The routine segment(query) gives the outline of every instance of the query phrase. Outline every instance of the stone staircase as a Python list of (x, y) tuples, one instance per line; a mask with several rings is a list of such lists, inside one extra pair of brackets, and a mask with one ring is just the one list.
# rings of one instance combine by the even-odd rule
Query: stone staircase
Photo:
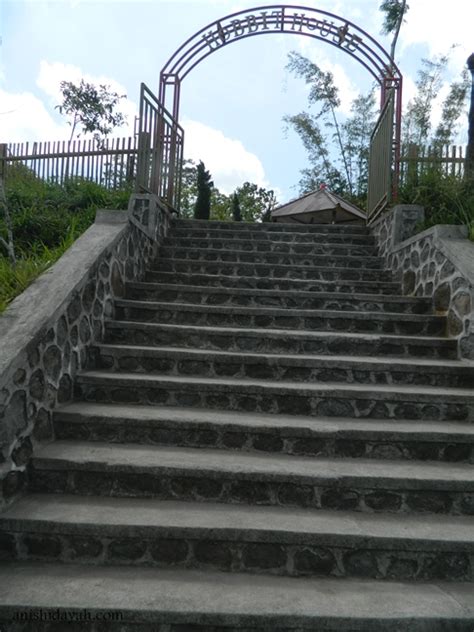
[[(29, 493), (0, 517), (0, 631), (63, 630), (52, 623), (7, 623), (17, 612), (86, 612), (98, 619), (68, 625), (67, 630), (185, 632), (295, 632), (304, 630), (330, 632), (474, 632), (474, 365), (457, 360), (456, 342), (445, 337), (445, 317), (432, 313), (431, 300), (402, 297), (399, 286), (383, 268), (373, 240), (365, 227), (236, 224), (177, 220), (145, 282), (128, 284), (125, 298), (116, 301), (115, 319), (107, 324), (105, 340), (90, 351), (90, 369), (77, 376), (74, 401), (55, 413), (56, 440), (32, 459)], [(113, 613), (120, 613), (121, 621), (111, 623)]]

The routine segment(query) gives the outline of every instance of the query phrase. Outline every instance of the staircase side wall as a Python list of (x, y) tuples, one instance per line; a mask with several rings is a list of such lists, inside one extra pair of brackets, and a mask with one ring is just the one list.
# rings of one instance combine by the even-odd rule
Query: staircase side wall
[(377, 220), (371, 228), (379, 247), (380, 255), (384, 257), (386, 267), (393, 270), (396, 278), (401, 282), (403, 295), (432, 297), (435, 313), (447, 315), (447, 335), (458, 338), (459, 348), (459, 357), (474, 360), (474, 244), (467, 239), (467, 228), (462, 226), (439, 225), (414, 235), (416, 227), (424, 218), (423, 207), (407, 205), (399, 205)]
[(148, 264), (157, 254), (159, 241), (166, 235), (170, 222), (170, 215), (153, 196), (132, 196), (129, 211), (98, 211), (96, 221), (55, 264), (12, 302), (0, 319), (0, 510), (17, 496), (26, 485), (28, 461), (38, 445), (54, 439), (52, 412), (55, 407), (71, 400), (73, 396), (73, 384), (76, 373), (87, 365), (89, 347), (102, 338), (105, 319), (113, 317), (113, 298), (123, 296), (125, 281), (142, 279)]

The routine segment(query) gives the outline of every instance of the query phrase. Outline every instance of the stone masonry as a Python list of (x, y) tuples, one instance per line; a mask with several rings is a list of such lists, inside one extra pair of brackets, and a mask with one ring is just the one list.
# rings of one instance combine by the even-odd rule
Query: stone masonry
[[(436, 261), (437, 235), (402, 244), (403, 253), (392, 245), (398, 222), (383, 217), (373, 231), (361, 226), (251, 224), (176, 220), (147, 198), (139, 196), (130, 207), (131, 225), (122, 225), (105, 250), (95, 251), (93, 265), (45, 330), (36, 364), (20, 366), (18, 385), (8, 387), (8, 398), (24, 390), (26, 411), (9, 417), (9, 439), (3, 462), (10, 468), (6, 481), (25, 471), (25, 493), (0, 514), (0, 631), (57, 632), (61, 630), (141, 632), (471, 632), (474, 628), (474, 390), (474, 364), (459, 357), (458, 340), (447, 331), (466, 337), (469, 317), (460, 297), (470, 290), (439, 260), (433, 278), (424, 271), (426, 253)], [(35, 415), (27, 417), (30, 404), (46, 411), (50, 441), (37, 446)], [(32, 621), (39, 611), (65, 617), (88, 613), (88, 620)], [(451, 294), (441, 309), (442, 283), (449, 283)], [(453, 331), (454, 311), (462, 322), (462, 333)], [(438, 301), (433, 309), (429, 282)]]
[(401, 281), (403, 294), (409, 296), (432, 297), (435, 312), (447, 316), (447, 334), (458, 339), (460, 357), (474, 359), (474, 244), (467, 240), (467, 228), (459, 226), (436, 226), (413, 236), (415, 227), (425, 218), (422, 207), (398, 206), (375, 222), (373, 230), (386, 264), (393, 272), (395, 277)]
[(14, 301), (0, 318), (0, 344), (2, 351), (0, 362), (0, 508), (21, 492), (25, 484), (25, 468), (37, 444), (54, 439), (52, 412), (56, 407), (72, 399), (73, 382), (78, 371), (87, 365), (89, 348), (93, 342), (103, 338), (104, 320), (112, 318), (114, 311), (113, 299), (124, 295), (124, 282), (144, 277), (146, 263), (155, 255), (161, 232), (165, 231), (168, 218), (156, 203), (144, 196), (133, 196), (129, 213), (131, 221), (127, 223), (127, 212), (103, 211), (99, 212), (95, 223), (51, 269), (36, 281)]

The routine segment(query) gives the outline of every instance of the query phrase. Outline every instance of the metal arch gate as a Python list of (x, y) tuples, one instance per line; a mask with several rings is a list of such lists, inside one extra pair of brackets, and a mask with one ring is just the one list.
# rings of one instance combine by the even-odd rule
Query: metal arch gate
[[(390, 130), (390, 151), (384, 153), (391, 181), (383, 179), (386, 194), (380, 197), (375, 208), (370, 207), (368, 216), (373, 219), (390, 199), (397, 185), (400, 148), (402, 92), (402, 75), (388, 53), (373, 37), (353, 23), (333, 13), (299, 5), (274, 5), (258, 6), (228, 15), (202, 28), (182, 44), (171, 57), (161, 71), (158, 100), (155, 99), (156, 120), (165, 121), (171, 133), (165, 143), (160, 130), (161, 121), (153, 130), (140, 114), (139, 169), (143, 173), (166, 173), (172, 169), (172, 173), (162, 177), (172, 191), (165, 191), (168, 200), (179, 205), (179, 200), (176, 196), (176, 175), (179, 171), (179, 165), (170, 162), (170, 157), (175, 159), (183, 145), (183, 132), (178, 124), (182, 81), (198, 64), (214, 52), (229, 44), (254, 36), (281, 33), (305, 36), (327, 43), (345, 52), (358, 61), (372, 75), (379, 85), (381, 114), (372, 139), (371, 153), (375, 155), (384, 139), (388, 140), (387, 129)], [(377, 194), (369, 195), (370, 204), (373, 204), (383, 180), (373, 181), (368, 184)], [(150, 168), (149, 154), (161, 163)], [(153, 139), (151, 148), (144, 146), (148, 139)], [(379, 178), (379, 172), (374, 169), (371, 178)], [(140, 152), (140, 137), (143, 151)], [(170, 111), (165, 110), (168, 102)], [(150, 93), (146, 98), (150, 101)]]

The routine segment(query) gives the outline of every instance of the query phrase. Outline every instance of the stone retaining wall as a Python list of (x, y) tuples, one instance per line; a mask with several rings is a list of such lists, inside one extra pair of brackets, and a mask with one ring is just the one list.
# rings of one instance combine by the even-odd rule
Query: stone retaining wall
[(89, 346), (102, 338), (104, 320), (113, 316), (113, 298), (123, 296), (124, 281), (142, 279), (148, 262), (157, 255), (158, 242), (166, 236), (170, 221), (170, 215), (153, 196), (132, 196), (128, 211), (98, 211), (95, 224), (86, 231), (52, 268), (39, 277), (29, 288), (13, 301), (0, 318), (0, 481), (0, 509), (21, 491), (25, 482), (25, 469), (37, 443), (53, 441), (52, 409), (72, 399), (74, 378), (78, 370), (86, 366)]
[(401, 281), (404, 295), (432, 297), (436, 313), (447, 315), (447, 335), (458, 339), (459, 358), (474, 359), (474, 244), (467, 239), (467, 228), (462, 226), (442, 225), (435, 226), (413, 236), (415, 228), (424, 218), (423, 208), (418, 206), (399, 205), (377, 220), (371, 227), (379, 246), (379, 252), (384, 257), (386, 266), (392, 269), (397, 278)]

